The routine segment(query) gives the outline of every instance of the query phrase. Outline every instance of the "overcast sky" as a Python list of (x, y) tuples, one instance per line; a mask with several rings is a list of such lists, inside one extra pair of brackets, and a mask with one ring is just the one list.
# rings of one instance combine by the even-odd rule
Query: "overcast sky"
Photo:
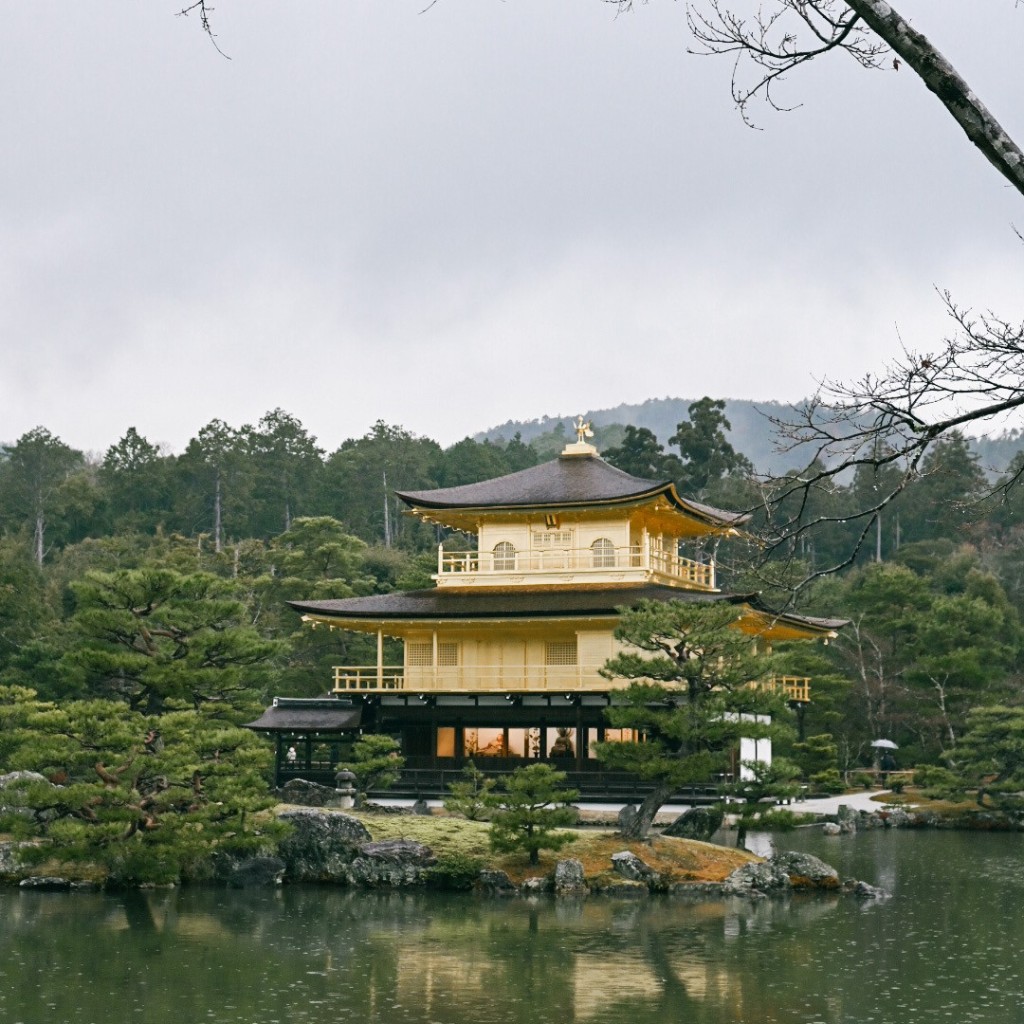
[[(214, 15), (221, 58), (193, 19), (173, 16), (183, 1), (35, 0), (5, 9), (0, 197), (0, 442), (42, 424), (76, 447), (101, 452), (131, 427), (177, 451), (214, 416), (239, 426), (278, 406), (296, 415), (329, 451), (381, 419), (448, 443), (507, 419), (563, 414), (668, 395), (798, 400), (823, 376), (855, 377), (880, 368), (901, 344), (924, 350), (947, 332), (937, 288), (1018, 321), (1024, 318), (1022, 204), (908, 70), (869, 73), (837, 54), (792, 76), (783, 97), (804, 106), (790, 115), (754, 109), (763, 131), (746, 128), (730, 104), (728, 60), (689, 56), (684, 5), (657, 0), (623, 17), (599, 0), (442, 0), (423, 14), (424, 0), (218, 0)], [(946, 53), (1018, 142), (1024, 137), (1024, 13), (1009, 0), (901, 0), (900, 9)]]

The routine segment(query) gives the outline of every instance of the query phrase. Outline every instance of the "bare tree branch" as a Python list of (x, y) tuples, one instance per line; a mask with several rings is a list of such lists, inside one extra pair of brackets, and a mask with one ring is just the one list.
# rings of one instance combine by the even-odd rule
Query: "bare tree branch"
[(930, 42), (923, 34), (917, 31), (888, 3), (881, 0), (845, 0), (849, 7), (896, 53), (903, 58), (925, 85), (940, 101), (974, 145), (1020, 194), (1024, 195), (1024, 154), (952, 65)]
[[(860, 16), (840, 0), (780, 0), (766, 12), (760, 5), (750, 19), (740, 16), (722, 0), (709, 0), (705, 7), (687, 4), (687, 22), (698, 45), (689, 52), (701, 55), (733, 55), (732, 95), (744, 121), (753, 127), (748, 108), (751, 100), (762, 97), (772, 109), (783, 111), (795, 109), (778, 101), (772, 89), (791, 71), (831, 50), (842, 50), (864, 67), (878, 68), (888, 47), (862, 24)], [(755, 72), (751, 85), (744, 84), (744, 70), (748, 64), (753, 66)]]
[[(802, 453), (805, 471), (768, 482), (769, 535), (764, 550), (765, 559), (794, 551), (795, 542), (827, 524), (854, 523), (860, 526), (845, 558), (802, 577), (800, 586), (850, 565), (856, 557), (881, 513), (912, 483), (922, 477), (922, 461), (935, 443), (960, 428), (1024, 407), (1024, 324), (1013, 324), (989, 312), (980, 314), (956, 305), (947, 292), (942, 295), (955, 329), (935, 353), (918, 353), (907, 349), (879, 375), (869, 375), (851, 384), (826, 379), (815, 396), (801, 405), (795, 419), (769, 417), (780, 438), (780, 450)], [(891, 470), (891, 475), (872, 500), (836, 515), (808, 513), (815, 493), (860, 469)], [(999, 497), (1024, 477), (1024, 463), (990, 491), (988, 497)]]
[[(687, 21), (698, 45), (695, 54), (733, 56), (732, 95), (745, 121), (750, 124), (748, 105), (753, 98), (763, 98), (771, 108), (784, 111), (794, 109), (777, 101), (772, 90), (789, 72), (830, 51), (842, 51), (864, 67), (880, 68), (888, 50), (898, 55), (891, 66), (898, 71), (901, 59), (935, 95), (971, 141), (1018, 192), (1024, 195), (1024, 153), (943, 54), (885, 0), (771, 0), (747, 4), (754, 9), (749, 17), (735, 12), (741, 0), (692, 0), (687, 5)], [(623, 11), (632, 10), (635, 0), (607, 0)], [(755, 73), (747, 85), (745, 73), (748, 66)]]
[(178, 16), (187, 17), (194, 12), (198, 13), (202, 30), (206, 33), (217, 52), (226, 59), (231, 59), (219, 46), (212, 28), (209, 15), (215, 9), (204, 0), (196, 0), (178, 12)]
[[(754, 5), (754, 13), (747, 18), (735, 12), (739, 0), (692, 0), (687, 5), (687, 20), (698, 45), (697, 54), (733, 56), (732, 95), (745, 122), (750, 123), (748, 104), (759, 97), (775, 110), (794, 109), (777, 101), (772, 89), (790, 72), (830, 51), (841, 51), (864, 67), (880, 69), (889, 50), (897, 55), (891, 66), (898, 71), (901, 59), (935, 95), (978, 150), (1020, 194), (1024, 195), (1024, 154), (947, 58), (885, 0), (768, 0)], [(621, 9), (631, 9), (634, 0), (615, 0)]]

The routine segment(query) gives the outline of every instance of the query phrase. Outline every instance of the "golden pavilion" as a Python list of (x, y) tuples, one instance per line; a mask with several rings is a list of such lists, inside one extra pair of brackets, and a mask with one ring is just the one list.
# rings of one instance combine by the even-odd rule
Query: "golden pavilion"
[[(587, 440), (588, 427), (579, 421), (576, 439), (553, 461), (494, 479), (456, 487), (397, 493), (414, 516), (477, 542), (456, 548), (449, 540), (439, 545), (433, 588), (336, 600), (290, 602), (311, 627), (371, 633), (376, 639), (376, 663), (335, 666), (330, 696), (314, 700), (279, 698), (251, 728), (277, 736), (278, 780), (292, 776), (333, 778), (331, 760), (355, 730), (387, 733), (400, 741), (409, 793), (431, 795), (470, 758), (487, 771), (506, 771), (537, 759), (571, 771), (575, 785), (602, 772), (593, 752), (594, 742), (624, 737), (607, 725), (604, 712), (627, 681), (604, 678), (599, 670), (620, 649), (614, 633), (622, 609), (642, 600), (735, 604), (738, 628), (765, 642), (832, 637), (843, 621), (769, 612), (754, 595), (725, 594), (717, 587), (715, 559), (703, 553), (717, 550), (717, 541), (737, 536), (747, 518), (681, 497), (672, 482), (640, 479), (607, 464)], [(809, 701), (809, 679), (781, 680), (792, 703)], [(401, 643), (401, 661), (386, 662), (387, 640)]]

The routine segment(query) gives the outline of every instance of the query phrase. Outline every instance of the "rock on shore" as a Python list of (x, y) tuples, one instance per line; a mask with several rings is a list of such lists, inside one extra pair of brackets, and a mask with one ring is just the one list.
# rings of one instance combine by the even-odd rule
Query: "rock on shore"
[(373, 887), (395, 887), (419, 884), (424, 880), (425, 872), (437, 862), (432, 851), (423, 844), (403, 839), (374, 842), (368, 830), (357, 818), (341, 813), (302, 808), (283, 812), (279, 817), (293, 826), (292, 833), (281, 842), (279, 852), (284, 864), (284, 877), (287, 881), (332, 883)]

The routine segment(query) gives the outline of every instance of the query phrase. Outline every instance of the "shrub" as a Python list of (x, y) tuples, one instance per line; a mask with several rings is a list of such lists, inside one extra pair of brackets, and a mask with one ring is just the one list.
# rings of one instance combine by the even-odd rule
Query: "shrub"
[(459, 852), (451, 852), (439, 856), (437, 864), (428, 870), (425, 877), (428, 885), (438, 889), (464, 891), (473, 887), (484, 865), (483, 859)]
[(805, 777), (809, 777), (836, 767), (838, 756), (838, 748), (833, 739), (832, 735), (827, 732), (810, 736), (805, 741), (793, 743), (793, 757)]
[(339, 765), (339, 768), (350, 771), (355, 775), (356, 805), (361, 807), (369, 790), (386, 790), (399, 779), (404, 760), (400, 755), (398, 742), (390, 736), (371, 734), (363, 736), (352, 746), (352, 761)]
[(493, 803), (491, 796), (496, 784), (496, 779), (487, 775), (475, 766), (473, 761), (469, 759), (462, 771), (462, 780), (449, 785), (450, 796), (444, 801), (444, 808), (452, 813), (459, 814), (469, 820), (476, 821), (489, 820)]
[(746, 830), (769, 831), (791, 831), (800, 824), (808, 820), (809, 816), (784, 809), (772, 809), (744, 817), (743, 825)]
[(810, 782), (817, 792), (829, 794), (838, 794), (843, 792), (845, 787), (838, 769), (829, 769), (811, 776)]
[(577, 810), (565, 805), (579, 796), (577, 790), (559, 788), (566, 782), (567, 774), (544, 764), (534, 764), (517, 770), (501, 782), (504, 792), (490, 797), (493, 807), (490, 841), (493, 849), (499, 852), (526, 852), (532, 865), (539, 863), (539, 850), (543, 848), (556, 850), (577, 838), (574, 834), (555, 830), (574, 824)]
[(928, 764), (915, 766), (913, 778), (914, 785), (920, 787), (928, 797), (946, 797), (960, 794), (963, 787), (955, 773), (944, 767)]

